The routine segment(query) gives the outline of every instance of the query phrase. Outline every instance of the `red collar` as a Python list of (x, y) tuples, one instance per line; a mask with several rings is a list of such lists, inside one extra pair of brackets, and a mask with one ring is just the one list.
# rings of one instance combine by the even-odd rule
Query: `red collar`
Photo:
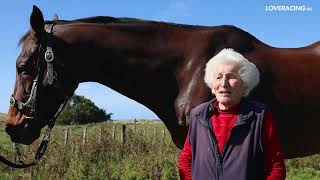
[(213, 104), (213, 105), (215, 108), (216, 110), (217, 108), (217, 112), (221, 114), (237, 114), (239, 113), (240, 105), (241, 104), (238, 104), (229, 108), (230, 109), (225, 110), (221, 110), (219, 107), (219, 103), (218, 101), (214, 101)]

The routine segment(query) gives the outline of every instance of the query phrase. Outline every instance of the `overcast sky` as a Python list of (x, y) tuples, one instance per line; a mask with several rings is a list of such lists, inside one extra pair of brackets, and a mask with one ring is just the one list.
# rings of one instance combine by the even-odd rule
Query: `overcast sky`
[[(281, 47), (298, 47), (305, 46), (320, 40), (320, 2), (316, 0), (202, 0), (166, 0), (152, 1), (142, 0), (128, 1), (120, 0), (116, 1), (100, 0), (83, 1), (75, 0), (70, 0), (66, 1), (60, 0), (12, 0), (1, 2), (0, 11), (1, 26), (0, 33), (0, 49), (1, 53), (0, 64), (0, 112), (7, 112), (9, 104), (9, 98), (13, 90), (15, 78), (15, 60), (20, 51), (20, 47), (17, 46), (19, 38), (29, 29), (29, 19), (33, 4), (37, 5), (43, 12), (45, 19), (50, 20), (56, 12), (60, 19), (70, 20), (83, 17), (96, 16), (130, 17), (187, 24), (213, 26), (227, 24), (236, 26), (250, 33), (262, 41), (272, 46)], [(113, 119), (129, 119), (140, 118), (157, 119), (158, 117), (152, 112), (142, 105), (117, 93), (107, 87), (94, 83), (82, 83), (76, 91), (77, 94), (82, 95), (90, 99), (101, 108), (113, 113)]]

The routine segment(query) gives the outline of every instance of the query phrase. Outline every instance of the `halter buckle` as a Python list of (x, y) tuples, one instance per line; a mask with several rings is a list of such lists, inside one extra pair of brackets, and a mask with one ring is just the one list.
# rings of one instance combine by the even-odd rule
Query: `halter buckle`
[(48, 49), (45, 53), (45, 58), (46, 62), (50, 63), (51, 62), (54, 60), (54, 56), (53, 51)]

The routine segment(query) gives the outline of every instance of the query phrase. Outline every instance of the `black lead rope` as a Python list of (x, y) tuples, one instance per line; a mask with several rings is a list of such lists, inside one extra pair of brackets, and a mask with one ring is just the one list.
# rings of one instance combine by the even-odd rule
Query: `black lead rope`
[(48, 143), (49, 143), (51, 133), (54, 126), (57, 118), (64, 108), (68, 101), (68, 99), (66, 99), (60, 106), (54, 117), (47, 121), (47, 128), (44, 136), (41, 142), (35, 155), (35, 159), (30, 163), (27, 163), (27, 164), (21, 161), (19, 161), (20, 164), (13, 162), (0, 155), (0, 161), (5, 164), (14, 168), (26, 168), (37, 164), (41, 158), (42, 158), (46, 151)]

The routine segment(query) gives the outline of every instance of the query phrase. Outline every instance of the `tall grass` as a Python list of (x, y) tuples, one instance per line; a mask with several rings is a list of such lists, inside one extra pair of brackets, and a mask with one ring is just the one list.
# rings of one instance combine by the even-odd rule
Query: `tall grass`
[[(160, 130), (163, 126), (160, 124), (154, 124), (150, 126), (148, 124), (147, 137), (143, 136), (143, 132), (141, 128), (134, 130), (133, 126), (129, 126), (127, 130), (127, 141), (124, 147), (123, 155), (121, 152), (120, 140), (119, 136), (120, 126), (117, 126), (116, 139), (111, 140), (111, 127), (105, 125), (102, 132), (103, 136), (100, 145), (97, 140), (97, 130), (99, 126), (89, 126), (88, 142), (83, 149), (82, 145), (82, 126), (69, 127), (71, 131), (68, 144), (64, 147), (63, 140), (64, 135), (62, 127), (58, 128), (54, 133), (46, 154), (38, 165), (30, 169), (24, 169), (20, 170), (14, 169), (1, 165), (0, 170), (2, 173), (0, 177), (9, 178), (16, 177), (38, 179), (178, 179), (177, 162), (179, 151), (171, 141), (167, 131), (164, 142), (160, 137), (160, 132), (154, 144), (152, 142), (153, 127), (157, 127)], [(29, 147), (25, 146), (21, 147), (23, 153), (20, 158), (25, 161), (31, 161), (39, 143), (39, 141)], [(10, 155), (10, 149), (5, 154)]]
[[(180, 151), (172, 142), (167, 130), (166, 135), (163, 141), (161, 131), (164, 126), (160, 121), (155, 123), (148, 123), (142, 124), (138, 123), (136, 129), (132, 124), (127, 126), (127, 141), (123, 148), (125, 149), (121, 154), (120, 135), (120, 124), (112, 124), (117, 126), (116, 134), (116, 138), (112, 139), (112, 125), (102, 125), (102, 131), (103, 137), (100, 144), (97, 139), (100, 125), (88, 125), (88, 143), (83, 147), (81, 146), (82, 142), (82, 138), (83, 126), (69, 126), (70, 131), (69, 142), (66, 146), (63, 144), (65, 126), (56, 127), (54, 132), (46, 154), (37, 166), (27, 169), (12, 169), (4, 165), (0, 165), (0, 179), (179, 179), (177, 165), (177, 161)], [(320, 179), (320, 154), (306, 158), (289, 160), (286, 161), (287, 172), (287, 179), (299, 180), (300, 179)], [(21, 146), (22, 155), (20, 159), (26, 161), (31, 161), (39, 143), (39, 141), (30, 146)], [(9, 149), (3, 148), (2, 154), (12, 157), (12, 149), (10, 145), (6, 145)], [(154, 144), (153, 139), (154, 128), (157, 128), (157, 135)], [(143, 128), (146, 128), (146, 136), (143, 135)]]

